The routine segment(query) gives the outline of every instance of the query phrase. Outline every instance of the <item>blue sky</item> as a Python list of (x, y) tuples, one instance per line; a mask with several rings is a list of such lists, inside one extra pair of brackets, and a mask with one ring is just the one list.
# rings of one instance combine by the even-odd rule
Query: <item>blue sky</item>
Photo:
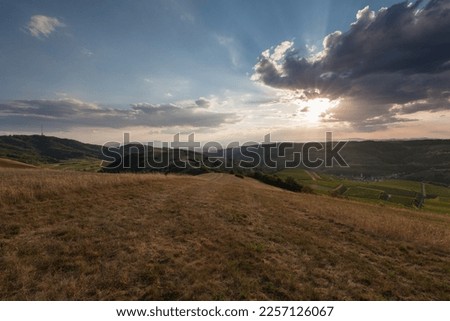
[[(204, 139), (211, 138), (223, 141), (233, 140), (233, 135), (254, 140), (268, 132), (283, 140), (319, 139), (326, 130), (332, 129), (342, 138), (358, 137), (369, 138), (447, 137), (446, 125), (447, 99), (436, 101), (448, 88), (429, 86), (428, 93), (433, 89), (438, 95), (393, 100), (379, 104), (379, 95), (362, 111), (345, 112), (361, 101), (357, 95), (347, 92), (329, 93), (306, 97), (299, 92), (315, 90), (310, 84), (298, 83), (299, 75), (288, 86), (282, 71), (277, 79), (267, 77), (267, 69), (261, 68), (261, 55), (269, 48), (273, 54), (280, 43), (279, 55), (268, 60), (279, 70), (288, 71), (287, 58), (294, 49), (297, 62), (321, 53), (325, 37), (338, 30), (350, 35), (344, 44), (354, 43), (351, 24), (366, 17), (374, 27), (377, 21), (393, 32), (398, 27), (380, 14), (374, 18), (365, 10), (357, 20), (357, 12), (367, 6), (377, 14), (380, 8), (393, 6), (397, 1), (318, 0), (312, 1), (229, 1), (44, 1), (0, 0), (0, 134), (19, 133), (32, 133), (43, 124), (47, 133), (99, 143), (109, 138), (116, 139), (126, 130), (136, 139), (164, 139), (178, 132), (195, 132)], [(441, 104), (439, 108), (415, 108), (422, 116), (410, 112), (410, 104), (421, 104), (424, 99), (430, 104)], [(442, 55), (431, 58), (444, 65), (449, 56), (447, 42), (441, 44)], [(404, 17), (408, 8), (406, 4), (398, 10), (397, 20)], [(320, 76), (338, 74), (332, 69), (321, 70)], [(435, 122), (434, 133), (426, 129), (428, 122)], [(437, 78), (432, 71), (425, 81), (430, 83)], [(366, 45), (360, 43), (354, 52), (363, 52)], [(393, 79), (408, 69), (404, 71), (395, 70), (389, 79)], [(448, 10), (445, 4), (437, 3), (438, 11)], [(370, 73), (371, 79), (386, 71)], [(407, 30), (399, 36), (407, 39)], [(425, 8), (422, 3), (415, 11)], [(338, 112), (327, 112), (334, 107)], [(360, 83), (351, 82), (355, 88)], [(408, 81), (415, 85), (415, 78)]]

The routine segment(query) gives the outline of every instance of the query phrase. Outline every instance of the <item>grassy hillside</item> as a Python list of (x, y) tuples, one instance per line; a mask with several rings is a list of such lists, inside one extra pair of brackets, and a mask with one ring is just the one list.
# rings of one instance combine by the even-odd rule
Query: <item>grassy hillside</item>
[(31, 168), (35, 168), (35, 166), (20, 162), (8, 159), (2, 158), (0, 158), (0, 168), (25, 168), (29, 169)]
[[(315, 193), (336, 196), (359, 201), (399, 207), (413, 208), (417, 208), (417, 201), (422, 194), (422, 183), (413, 181), (394, 179), (372, 180), (365, 180), (349, 179), (321, 173), (319, 176), (316, 172), (314, 177), (310, 176), (313, 172), (301, 169), (287, 169), (278, 172), (275, 174), (281, 178), (293, 177), (300, 185), (311, 187)], [(421, 210), (450, 214), (450, 188), (429, 183), (423, 183), (427, 195), (422, 206)]]
[(342, 150), (342, 154), (344, 158), (350, 166), (349, 168), (324, 168), (323, 170), (328, 173), (350, 175), (359, 175), (362, 173), (366, 176), (384, 176), (395, 175), (400, 178), (421, 181), (428, 181), (445, 183), (450, 186), (450, 140), (414, 140), (410, 141), (374, 141), (352, 142), (348, 143)]
[(450, 217), (445, 215), (390, 208), (323, 196), (290, 192), (260, 183), (252, 179), (223, 174), (208, 174), (195, 177), (153, 174), (110, 174), (54, 171), (50, 170), (22, 170), (0, 169), (0, 300), (79, 300), (179, 300), (263, 299), (276, 300), (339, 300), (363, 299), (386, 300), (450, 300)]
[[(350, 141), (340, 150), (340, 154), (349, 166), (345, 167), (339, 167), (336, 162), (332, 167), (324, 167), (325, 163), (316, 170), (326, 174), (341, 175), (348, 177), (364, 175), (366, 177), (393, 177), (409, 180), (435, 182), (450, 185), (450, 140), (425, 140), (397, 141), (364, 141), (358, 142)], [(271, 154), (271, 159), (279, 159), (277, 170), (284, 169), (283, 160), (293, 161), (295, 152), (298, 159), (300, 154), (306, 160), (306, 155), (301, 153), (306, 144), (300, 143), (279, 143), (266, 146), (266, 155), (260, 145), (258, 149), (252, 146), (232, 150), (236, 161), (242, 159), (246, 149), (251, 149), (267, 159), (269, 155), (268, 147), (272, 145)], [(311, 160), (320, 159), (325, 160), (325, 150), (327, 145), (323, 144), (323, 149), (319, 151), (311, 148), (309, 156)], [(328, 144), (329, 150), (331, 150), (331, 144)]]
[(196, 175), (208, 172), (203, 165), (209, 163), (203, 157), (202, 153), (180, 149), (159, 148), (147, 147), (146, 146), (131, 144), (108, 150), (105, 149), (105, 155), (111, 160), (107, 165), (103, 166), (102, 171), (110, 173), (136, 172), (146, 172), (179, 173)]
[[(367, 177), (394, 177), (402, 179), (440, 183), (450, 186), (450, 140), (418, 140), (416, 141), (376, 141), (350, 142), (342, 149), (341, 154), (350, 166), (346, 169), (336, 166), (318, 169), (323, 174), (343, 175), (350, 177), (363, 175)], [(100, 166), (99, 159), (104, 159), (99, 145), (86, 144), (73, 140), (54, 137), (35, 135), (30, 136), (20, 135), (0, 136), (0, 157), (35, 165), (43, 165), (53, 168), (78, 170), (97, 171)], [(168, 159), (169, 166), (161, 171), (166, 172), (181, 172), (195, 174), (205, 172), (204, 168), (194, 165), (201, 160), (208, 165), (213, 165), (204, 158), (208, 153), (203, 154), (170, 149), (156, 149), (150, 149), (155, 156), (154, 162), (158, 163)], [(124, 147), (117, 148), (117, 152), (121, 152), (125, 149), (124, 155), (128, 155), (124, 160), (112, 162), (111, 166), (104, 170), (111, 171), (154, 171), (150, 167), (145, 165), (143, 152), (136, 153), (141, 147), (133, 148), (131, 144)], [(271, 148), (272, 156), (264, 154), (261, 146), (256, 149), (250, 146), (226, 150), (227, 158), (233, 156), (234, 172), (246, 172), (242, 167), (255, 165), (260, 162), (250, 162), (248, 158), (248, 148), (264, 156), (267, 162), (271, 163), (270, 159), (276, 159), (277, 148)], [(285, 151), (288, 159), (292, 159), (292, 153), (301, 151), (303, 144), (294, 144), (294, 149), (290, 148), (289, 143), (280, 143), (271, 145)], [(182, 153), (182, 159), (189, 159), (193, 165), (181, 170), (173, 163), (174, 153)], [(312, 149), (311, 160), (317, 157), (324, 158), (324, 150), (316, 152)], [(274, 170), (260, 165), (260, 170), (272, 172)], [(237, 164), (240, 160), (247, 160), (240, 168)], [(284, 162), (280, 161), (278, 170), (283, 169)], [(229, 171), (231, 168), (218, 168), (218, 170)], [(277, 155), (285, 154), (279, 151)]]
[(45, 163), (56, 163), (74, 159), (83, 159), (90, 158), (101, 159), (101, 146), (83, 143), (73, 140), (48, 136), (34, 135), (29, 136), (25, 135), (13, 135), (11, 136), (0, 136), (0, 157), (35, 165)]

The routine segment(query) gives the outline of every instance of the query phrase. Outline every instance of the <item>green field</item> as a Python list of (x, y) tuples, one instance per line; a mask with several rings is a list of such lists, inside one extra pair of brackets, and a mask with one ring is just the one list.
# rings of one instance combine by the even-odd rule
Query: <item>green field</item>
[[(320, 194), (331, 195), (365, 202), (383, 204), (397, 207), (416, 208), (415, 200), (420, 199), (422, 192), (422, 183), (414, 181), (391, 179), (372, 181), (356, 180), (319, 173), (316, 173), (314, 181), (305, 169), (286, 169), (276, 173), (276, 175), (284, 179), (288, 177), (292, 177), (300, 184), (311, 187), (315, 193)], [(429, 183), (424, 183), (425, 189), (427, 197), (421, 210), (441, 213), (450, 214), (450, 188), (443, 186), (434, 185)]]
[(349, 197), (363, 198), (372, 199), (380, 199), (381, 195), (384, 192), (381, 190), (374, 189), (363, 187), (350, 187), (342, 194)]
[(84, 159), (74, 159), (61, 161), (57, 163), (47, 164), (42, 164), (40, 167), (52, 169), (65, 170), (77, 171), (98, 172), (101, 167), (101, 160), (92, 158), (88, 158)]
[(413, 206), (414, 198), (412, 198), (400, 195), (391, 195), (391, 196), (388, 201), (392, 203), (403, 205), (408, 207), (412, 207)]
[(294, 178), (298, 181), (308, 181), (312, 182), (313, 181), (311, 177), (307, 173), (305, 170), (295, 169), (286, 169), (277, 173), (277, 177), (278, 176), (282, 178), (285, 178), (289, 176), (293, 177)]

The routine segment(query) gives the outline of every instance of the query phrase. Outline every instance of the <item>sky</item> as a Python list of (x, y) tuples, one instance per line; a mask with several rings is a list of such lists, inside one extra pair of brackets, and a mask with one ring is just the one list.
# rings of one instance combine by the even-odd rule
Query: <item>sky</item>
[(336, 139), (383, 139), (450, 138), (450, 0), (438, 0), (403, 2), (384, 0), (261, 0), (257, 1), (223, 0), (49, 1), (0, 0), (0, 134), (40, 134), (42, 125), (45, 134), (99, 144), (121, 140), (126, 131), (134, 141), (171, 141), (174, 135), (195, 133), (196, 139), (204, 142), (213, 140), (221, 143), (259, 141), (269, 132), (275, 141), (324, 140), (326, 131), (331, 131)]

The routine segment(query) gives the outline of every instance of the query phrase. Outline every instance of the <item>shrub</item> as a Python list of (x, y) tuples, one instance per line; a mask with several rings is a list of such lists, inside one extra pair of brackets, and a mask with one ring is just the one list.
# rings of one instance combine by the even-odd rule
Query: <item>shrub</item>
[(303, 191), (304, 186), (300, 185), (293, 177), (289, 176), (285, 179), (286, 189), (297, 192)]
[(297, 192), (303, 191), (302, 190), (303, 186), (297, 183), (297, 181), (292, 177), (288, 177), (284, 180), (276, 176), (260, 173), (262, 172), (256, 172), (251, 175), (250, 176), (266, 184), (278, 187), (292, 191)]
[(309, 186), (303, 186), (301, 190), (302, 193), (307, 193), (314, 194), (314, 190)]

